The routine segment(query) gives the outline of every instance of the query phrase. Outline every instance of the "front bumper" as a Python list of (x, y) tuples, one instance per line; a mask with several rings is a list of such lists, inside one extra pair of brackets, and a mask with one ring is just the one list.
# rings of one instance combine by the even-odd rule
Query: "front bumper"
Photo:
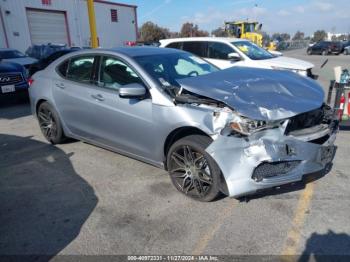
[[(333, 129), (329, 129), (327, 134), (322, 133), (318, 138), (316, 133), (313, 135), (312, 140), (305, 141), (306, 137), (300, 138), (284, 135), (284, 130), (281, 128), (266, 130), (244, 138), (220, 135), (206, 150), (214, 159), (220, 167), (226, 181), (229, 197), (237, 197), (254, 193), (259, 190), (269, 188), (302, 180), (303, 175), (319, 171), (323, 169), (333, 160), (335, 149), (334, 143), (338, 128), (333, 125)], [(267, 172), (266, 176), (262, 175), (261, 170), (261, 166), (269, 162), (263, 170)], [(276, 174), (276, 167), (279, 167), (280, 173)], [(269, 170), (273, 173), (268, 174)]]

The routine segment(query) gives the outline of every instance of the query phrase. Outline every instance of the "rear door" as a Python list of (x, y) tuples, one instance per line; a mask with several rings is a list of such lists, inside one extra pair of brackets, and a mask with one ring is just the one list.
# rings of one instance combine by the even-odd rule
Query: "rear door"
[(96, 131), (94, 115), (94, 106), (97, 102), (92, 96), (96, 88), (93, 84), (92, 80), (95, 73), (95, 67), (97, 64), (98, 56), (92, 55), (79, 55), (65, 61), (57, 67), (58, 76), (54, 79), (53, 94), (56, 106), (63, 121), (70, 132), (81, 137), (89, 139), (94, 139)]

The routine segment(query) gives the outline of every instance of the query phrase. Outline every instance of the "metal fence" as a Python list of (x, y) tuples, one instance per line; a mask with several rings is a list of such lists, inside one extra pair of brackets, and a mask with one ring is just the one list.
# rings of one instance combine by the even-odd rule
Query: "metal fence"
[(292, 40), (288, 41), (282, 41), (277, 44), (277, 50), (280, 51), (288, 50), (299, 49), (307, 48), (309, 45), (310, 40)]

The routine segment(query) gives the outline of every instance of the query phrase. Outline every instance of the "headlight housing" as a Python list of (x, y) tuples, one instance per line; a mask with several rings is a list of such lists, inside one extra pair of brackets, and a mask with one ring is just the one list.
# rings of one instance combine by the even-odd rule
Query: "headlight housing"
[(241, 117), (236, 117), (234, 120), (229, 123), (229, 128), (233, 131), (237, 132), (243, 135), (249, 135), (256, 132), (264, 129), (267, 128), (267, 123), (266, 121), (258, 120), (252, 120), (247, 118)]

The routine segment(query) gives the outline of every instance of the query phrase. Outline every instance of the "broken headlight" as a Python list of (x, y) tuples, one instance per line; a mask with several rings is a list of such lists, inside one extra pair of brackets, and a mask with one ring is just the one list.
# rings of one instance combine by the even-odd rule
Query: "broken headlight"
[(261, 130), (267, 128), (267, 123), (266, 121), (258, 120), (253, 120), (246, 118), (236, 116), (229, 124), (229, 127), (231, 130), (243, 135), (249, 135), (256, 132)]

